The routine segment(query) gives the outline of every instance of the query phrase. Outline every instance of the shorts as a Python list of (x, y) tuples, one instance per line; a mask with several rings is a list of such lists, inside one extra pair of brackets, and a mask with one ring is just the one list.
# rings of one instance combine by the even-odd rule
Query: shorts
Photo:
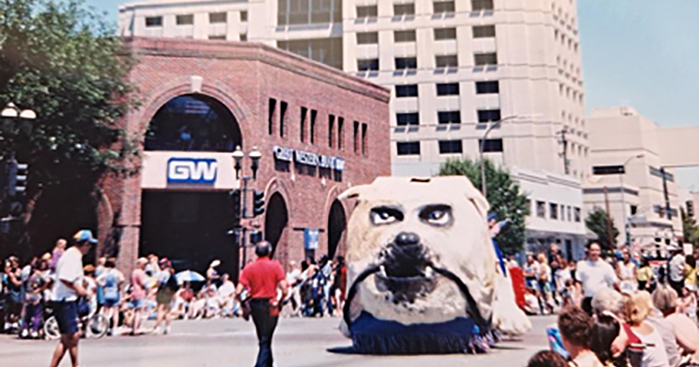
[(142, 309), (145, 305), (145, 303), (143, 299), (133, 299), (130, 301), (130, 305), (132, 309)]
[(77, 301), (58, 301), (53, 303), (53, 311), (57, 321), (60, 334), (66, 334), (70, 335), (75, 334), (78, 330), (78, 310)]
[(102, 305), (106, 307), (114, 307), (118, 305), (119, 304), (119, 300), (118, 298), (116, 299), (103, 299), (103, 301)]
[(172, 302), (174, 296), (174, 292), (165, 289), (161, 289), (157, 291), (156, 297), (156, 301), (158, 305), (170, 305)]

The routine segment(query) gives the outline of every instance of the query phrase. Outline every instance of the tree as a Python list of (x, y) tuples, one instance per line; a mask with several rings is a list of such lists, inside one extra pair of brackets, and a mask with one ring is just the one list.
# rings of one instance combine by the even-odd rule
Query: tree
[[(616, 247), (616, 240), (620, 233), (614, 224), (612, 220), (608, 218), (607, 212), (600, 208), (594, 208), (588, 215), (585, 220), (585, 223), (588, 229), (597, 235), (597, 241), (603, 250), (607, 251), (612, 250)], [(609, 232), (608, 220), (611, 220), (612, 232), (613, 237), (610, 241)]]
[[(27, 141), (18, 142), (19, 137), (6, 134), (0, 136), (0, 142), (10, 145), (16, 151), (18, 159), (30, 164), (27, 197), (39, 200), (26, 208), (25, 219), (31, 218), (37, 231), (46, 232), (45, 224), (57, 226), (50, 221), (68, 220), (61, 230), (64, 236), (76, 226), (94, 224), (94, 220), (74, 220), (66, 219), (77, 215), (73, 210), (74, 206), (90, 206), (96, 202), (91, 196), (100, 177), (109, 171), (124, 172), (124, 161), (135, 156), (136, 149), (117, 122), (133, 104), (128, 96), (132, 90), (127, 77), (133, 63), (132, 58), (122, 53), (121, 43), (114, 26), (106, 22), (104, 16), (85, 6), (82, 1), (57, 2), (50, 0), (0, 0), (0, 107), (11, 101), (23, 108), (34, 110), (37, 115), (31, 134)], [(35, 208), (44, 218), (30, 217), (31, 208)]]
[(695, 219), (691, 217), (685, 212), (684, 208), (681, 207), (680, 210), (682, 220), (683, 232), (683, 243), (691, 243), (695, 248), (699, 247), (699, 227), (698, 227)]
[[(508, 170), (504, 168), (495, 166), (490, 160), (485, 160), (485, 174), (487, 182), (487, 199), (491, 206), (491, 213), (497, 213), (499, 220), (509, 219), (510, 223), (501, 230), (496, 239), (501, 249), (508, 254), (519, 252), (524, 248), (526, 217), (529, 213), (529, 202), (527, 196), (521, 192), (519, 184), (513, 180)], [(467, 159), (462, 160), (449, 160), (440, 166), (439, 176), (454, 175), (465, 175), (477, 189), (481, 190), (481, 179), (480, 162)]]

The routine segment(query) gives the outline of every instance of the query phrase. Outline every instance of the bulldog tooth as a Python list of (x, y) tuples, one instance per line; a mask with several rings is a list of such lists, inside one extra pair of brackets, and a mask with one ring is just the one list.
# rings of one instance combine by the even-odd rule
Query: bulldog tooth
[(434, 270), (430, 267), (428, 265), (425, 270), (425, 276), (428, 278), (433, 278), (434, 274)]
[(380, 271), (382, 276), (387, 277), (387, 274), (384, 266), (380, 266)]

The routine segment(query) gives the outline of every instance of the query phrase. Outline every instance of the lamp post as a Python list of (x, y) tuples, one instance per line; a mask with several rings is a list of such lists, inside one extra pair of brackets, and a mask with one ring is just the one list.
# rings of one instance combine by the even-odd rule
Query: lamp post
[(627, 218), (624, 191), (625, 191), (623, 178), (625, 174), (626, 170), (626, 166), (634, 159), (639, 159), (644, 157), (644, 154), (638, 154), (638, 155), (630, 157), (624, 162), (622, 166), (625, 169), (619, 174), (620, 182), (621, 199), (622, 211), (623, 223), (624, 227), (625, 243), (627, 246), (630, 245), (630, 235)]
[[(239, 219), (249, 219), (255, 216), (248, 216), (248, 207), (247, 203), (248, 191), (248, 182), (256, 180), (257, 172), (259, 168), (259, 162), (262, 156), (256, 145), (247, 155), (251, 162), (250, 168), (252, 172), (252, 176), (241, 175), (243, 168), (243, 162), (246, 156), (240, 146), (237, 146), (232, 155), (234, 162), (234, 167), (236, 174), (236, 180), (242, 181), (242, 192), (239, 196), (242, 201), (241, 211), (233, 214)], [(240, 229), (242, 233), (240, 237), (240, 247), (242, 250), (242, 266), (244, 267), (247, 261), (247, 227), (243, 224)], [(239, 189), (235, 189), (232, 191), (241, 190)], [(236, 197), (235, 195), (231, 195), (232, 197)]]
[(487, 201), (487, 184), (485, 172), (485, 166), (483, 157), (484, 151), (484, 147), (487, 137), (492, 130), (496, 128), (500, 127), (503, 122), (519, 118), (520, 116), (515, 115), (513, 116), (509, 116), (494, 122), (490, 122), (483, 135), (479, 144), (479, 155), (481, 178), (481, 191), (483, 195)]

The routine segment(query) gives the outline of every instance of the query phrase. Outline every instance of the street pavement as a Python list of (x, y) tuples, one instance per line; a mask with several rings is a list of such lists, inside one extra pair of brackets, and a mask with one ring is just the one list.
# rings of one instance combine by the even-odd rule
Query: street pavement
[[(253, 366), (257, 351), (256, 339), (253, 324), (237, 319), (194, 320), (173, 322), (172, 333), (166, 336), (156, 335), (106, 337), (98, 340), (92, 339), (83, 340), (80, 345), (81, 367), (198, 367)], [(352, 354), (345, 352), (351, 345), (350, 341), (342, 336), (337, 329), (339, 318), (313, 319), (281, 319), (274, 340), (275, 365), (279, 367), (352, 366), (371, 367), (375, 366), (424, 367), (462, 366), (513, 367), (526, 366), (527, 360), (537, 351), (548, 348), (545, 327), (555, 322), (555, 317), (532, 317), (533, 330), (516, 340), (502, 341), (491, 353), (483, 355), (399, 356), (369, 356)], [(25, 367), (47, 366), (56, 341), (19, 340), (14, 336), (1, 335), (0, 340), (0, 366)], [(71, 366), (67, 355), (61, 366)]]

